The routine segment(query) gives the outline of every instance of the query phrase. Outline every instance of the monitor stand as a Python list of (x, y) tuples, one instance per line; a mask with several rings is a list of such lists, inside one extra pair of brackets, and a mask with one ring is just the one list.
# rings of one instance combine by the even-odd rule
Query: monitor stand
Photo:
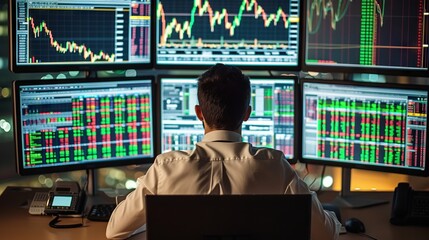
[(388, 203), (389, 201), (385, 199), (381, 199), (373, 198), (376, 193), (369, 193), (373, 197), (369, 196), (369, 197), (365, 196), (364, 197), (365, 193), (355, 193), (350, 191), (351, 183), (351, 168), (342, 168), (342, 178), (341, 191), (339, 196), (334, 200), (333, 204), (339, 207), (358, 208), (373, 206)]
[(86, 169), (86, 185), (84, 189), (86, 192), (87, 196), (89, 196), (94, 199), (107, 199), (111, 198), (113, 199), (117, 197), (118, 196), (126, 196), (132, 190), (127, 189), (121, 190), (117, 189), (113, 190), (107, 189), (100, 189), (97, 183), (97, 171), (94, 169)]
[(97, 71), (85, 71), (84, 74), (85, 74), (85, 78), (89, 79), (93, 78), (97, 78), (98, 76), (96, 75), (98, 75)]
[(87, 169), (86, 172), (87, 182), (86, 189), (87, 195), (91, 196), (95, 196), (97, 192), (96, 191), (97, 187), (96, 186), (96, 174), (94, 170), (95, 169)]

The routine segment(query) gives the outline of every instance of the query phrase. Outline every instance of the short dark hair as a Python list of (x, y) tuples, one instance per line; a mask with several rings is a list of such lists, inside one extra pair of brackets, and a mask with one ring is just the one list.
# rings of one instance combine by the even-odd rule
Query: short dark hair
[(216, 64), (200, 76), (198, 80), (198, 100), (207, 125), (218, 130), (235, 130), (241, 125), (243, 121), (250, 102), (250, 79), (242, 73), (241, 70), (236, 67), (222, 64)]

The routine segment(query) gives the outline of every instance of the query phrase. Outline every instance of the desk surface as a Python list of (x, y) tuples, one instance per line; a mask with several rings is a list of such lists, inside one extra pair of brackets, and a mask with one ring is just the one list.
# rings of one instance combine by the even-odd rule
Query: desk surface
[[(388, 203), (364, 208), (341, 208), (341, 217), (343, 222), (347, 219), (353, 217), (360, 219), (365, 224), (366, 232), (369, 235), (379, 240), (401, 240), (408, 239), (419, 240), (428, 239), (429, 233), (429, 227), (407, 226), (396, 226), (389, 223), (391, 211), (391, 201), (393, 194), (392, 192), (374, 192), (366, 194), (368, 198), (383, 199), (389, 201)], [(318, 196), (321, 202), (332, 202), (339, 194), (335, 192), (322, 192), (318, 194)], [(340, 236), (340, 239), (370, 239), (370, 238), (356, 234), (348, 233)]]
[[(28, 207), (36, 191), (46, 191), (46, 189), (35, 188), (7, 187), (0, 197), (0, 220), (1, 226), (0, 239), (42, 239), (46, 240), (53, 239), (69, 240), (82, 239), (105, 239), (105, 234), (106, 222), (95, 222), (84, 219), (84, 227), (69, 229), (55, 229), (47, 226), (51, 219), (49, 216), (32, 216), (28, 214)], [(365, 224), (367, 234), (379, 240), (387, 239), (392, 240), (415, 239), (413, 240), (428, 239), (429, 233), (429, 227), (422, 227), (406, 226), (402, 227), (394, 226), (389, 223), (390, 212), (391, 204), (384, 204), (367, 208), (355, 209), (345, 208), (341, 209), (342, 220), (352, 217), (356, 217), (362, 220)], [(337, 193), (333, 192), (322, 192), (319, 196), (322, 202), (327, 202), (331, 201), (336, 197)], [(340, 240), (357, 239), (370, 239), (364, 236), (349, 233), (340, 236)], [(95, 203), (100, 202), (113, 201), (102, 196), (100, 197), (89, 198), (87, 207)], [(81, 218), (73, 219), (63, 219), (62, 224), (81, 222)], [(380, 193), (379, 197), (390, 199), (393, 193)], [(132, 239), (145, 239), (145, 233), (132, 237)]]
[[(0, 238), (3, 239), (58, 239), (65, 240), (88, 239), (105, 239), (106, 222), (94, 222), (84, 219), (84, 223), (85, 227), (68, 229), (58, 229), (52, 228), (48, 225), (52, 218), (49, 216), (35, 216), (29, 215), (28, 210), (29, 205), (31, 202), (35, 192), (40, 191), (47, 191), (47, 189), (37, 188), (7, 187), (0, 197), (0, 221), (1, 225)], [(82, 219), (80, 218), (61, 218), (61, 224), (81, 223)], [(86, 206), (91, 206), (90, 203)]]

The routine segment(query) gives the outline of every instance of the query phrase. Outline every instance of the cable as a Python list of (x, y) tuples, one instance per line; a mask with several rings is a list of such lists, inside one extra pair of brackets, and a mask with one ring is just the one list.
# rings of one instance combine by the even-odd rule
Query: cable
[[(321, 191), (321, 190), (323, 186), (323, 179), (325, 174), (326, 166), (327, 165), (323, 165), (323, 166), (320, 178), (320, 184), (318, 189), (314, 191), (318, 192)], [(310, 175), (310, 173), (308, 169), (308, 165), (306, 164), (305, 163), (305, 167), (307, 174), (302, 178), (305, 183), (305, 178)], [(312, 182), (307, 184), (311, 190), (312, 185), (316, 182), (318, 178), (316, 177), (315, 177)]]
[(317, 178), (318, 177), (314, 177), (312, 182), (308, 184), (308, 185), (311, 190), (312, 185), (316, 182)]
[(306, 177), (310, 175), (308, 168), (308, 164), (306, 162), (305, 165), (305, 169), (306, 173), (302, 178), (303, 181), (305, 182)]
[(373, 240), (377, 240), (377, 239), (365, 233), (361, 233), (358, 235), (361, 235), (369, 238)]
[(325, 174), (326, 166), (327, 165), (323, 165), (322, 172), (320, 178), (320, 182), (319, 189), (315, 191), (317, 192), (321, 191), (321, 190), (323, 186), (323, 179)]
[(87, 169), (86, 170), (85, 174), (86, 172), (85, 183), (84, 181), (83, 187), (82, 189), (87, 192), (88, 192), (88, 188), (89, 176), (89, 171), (91, 170)]
[(82, 214), (82, 222), (83, 223), (73, 224), (61, 225), (57, 225), (57, 223), (61, 222), (60, 217), (59, 215), (55, 215), (55, 217), (49, 222), (49, 226), (53, 228), (75, 228), (82, 227), (83, 225), (84, 220), (83, 219), (84, 218)]

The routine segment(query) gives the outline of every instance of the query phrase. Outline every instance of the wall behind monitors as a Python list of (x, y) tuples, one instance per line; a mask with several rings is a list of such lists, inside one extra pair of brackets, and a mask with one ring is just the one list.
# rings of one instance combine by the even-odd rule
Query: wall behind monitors
[(212, 65), (219, 62), (236, 65), (246, 68), (279, 68), (291, 70), (299, 70), (300, 26), (300, 0), (189, 0), (158, 0), (156, 13), (157, 23), (157, 51), (156, 64), (160, 67), (164, 66), (181, 68)]
[[(243, 141), (250, 142), (255, 146), (268, 147), (274, 148), (283, 151), (287, 159), (295, 159), (295, 142), (294, 133), (295, 124), (295, 84), (296, 80), (294, 77), (284, 78), (251, 78), (251, 99), (252, 113), (248, 121), (244, 122), (242, 128)], [(193, 149), (195, 144), (203, 139), (204, 131), (202, 124), (195, 115), (194, 106), (198, 104), (197, 93), (197, 81), (195, 77), (169, 77), (160, 77), (161, 130), (161, 151), (164, 152), (170, 150), (188, 150)]]
[(115, 0), (101, 1), (97, 0), (77, 1), (69, 0), (57, 1), (35, 0), (12, 0), (9, 7), (10, 25), (9, 31), (11, 48), (10, 57), (10, 69), (15, 72), (54, 72), (64, 70), (82, 70), (143, 68), (151, 66), (152, 61), (151, 42), (152, 9), (150, 0)]
[(358, 1), (346, 0), (342, 1), (330, 0), (305, 0), (306, 5), (304, 19), (306, 28), (304, 36), (305, 40), (303, 63), (303, 70), (308, 71), (331, 72), (356, 72), (377, 73), (389, 75), (427, 75), (429, 66), (428, 57), (429, 29), (428, 0), (417, 0), (413, 1), (403, 0), (366, 0)]

